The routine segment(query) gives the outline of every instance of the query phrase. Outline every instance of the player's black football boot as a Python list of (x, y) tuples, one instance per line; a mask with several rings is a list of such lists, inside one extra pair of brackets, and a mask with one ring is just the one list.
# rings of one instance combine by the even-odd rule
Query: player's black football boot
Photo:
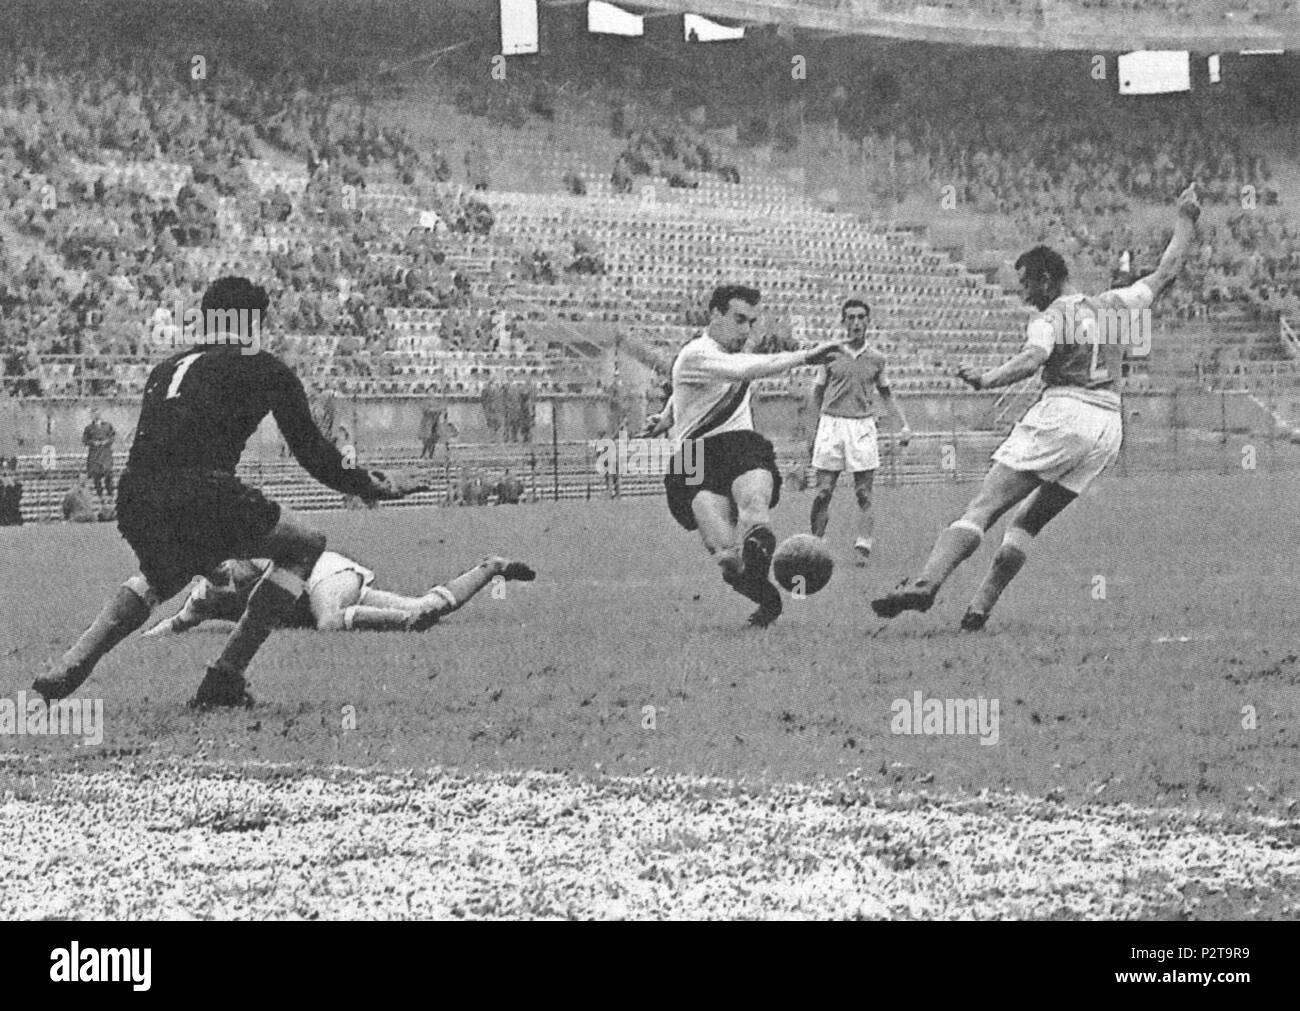
[(984, 628), (989, 616), (987, 613), (980, 612), (969, 608), (964, 614), (961, 621), (960, 627), (962, 631), (973, 632), (980, 631)]
[(89, 677), (90, 668), (74, 667), (67, 670), (54, 672), (37, 677), (32, 684), (32, 690), (41, 696), (46, 703), (68, 697)]
[(771, 528), (765, 525), (756, 525), (747, 532), (742, 543), (741, 553), (743, 565), (742, 573), (737, 583), (732, 584), (738, 591), (759, 605), (758, 609), (750, 616), (748, 623), (756, 627), (767, 627), (779, 617), (783, 609), (783, 602), (779, 591), (769, 578), (772, 556), (776, 547), (776, 537)]
[(764, 524), (757, 524), (745, 534), (742, 545), (743, 576), (748, 579), (767, 581), (772, 557), (776, 547), (776, 537), (771, 528)]
[(515, 560), (511, 560), (506, 562), (500, 574), (507, 581), (533, 581), (536, 577), (536, 573), (530, 566), (523, 562)]
[(871, 606), (876, 615), (882, 618), (893, 618), (904, 611), (913, 610), (924, 613), (930, 609), (937, 595), (937, 587), (926, 581), (905, 581), (887, 595), (872, 601)]
[(783, 610), (783, 602), (779, 591), (776, 586), (767, 580), (763, 580), (760, 584), (755, 587), (756, 595), (750, 599), (755, 599), (759, 606), (749, 617), (748, 622), (752, 627), (764, 628), (772, 624), (781, 614)]
[(194, 696), (188, 703), (189, 708), (200, 710), (219, 708), (252, 707), (255, 701), (249, 692), (245, 678), (240, 674), (228, 670), (214, 663), (207, 667), (204, 678)]

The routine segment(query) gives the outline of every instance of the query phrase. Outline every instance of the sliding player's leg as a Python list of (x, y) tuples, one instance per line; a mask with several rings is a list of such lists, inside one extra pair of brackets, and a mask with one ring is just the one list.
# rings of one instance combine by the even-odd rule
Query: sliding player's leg
[(272, 631), (290, 620), (298, 600), (305, 591), (307, 578), (325, 547), (325, 536), (307, 525), (287, 509), (281, 509), (278, 520), (270, 531), (235, 557), (268, 557), (272, 563), (251, 594), (243, 614), (228, 638), (220, 655), (209, 667), (191, 703), (196, 708), (251, 704), (244, 677), (248, 664)]
[(1013, 518), (995, 555), (989, 571), (973, 598), (961, 622), (962, 630), (977, 631), (983, 628), (992, 609), (1002, 593), (1024, 564), (1030, 544), (1046, 525), (1078, 497), (1075, 492), (1054, 483), (1048, 483), (1041, 486), (1021, 507)]
[(810, 529), (813, 536), (824, 537), (829, 521), (829, 509), (840, 472), (833, 470), (826, 470), (818, 468), (816, 472), (814, 497), (810, 517)]
[(940, 587), (957, 566), (972, 555), (981, 543), (984, 533), (1008, 510), (1023, 500), (1039, 486), (1040, 478), (1032, 472), (1015, 470), (1002, 463), (995, 462), (987, 473), (980, 491), (967, 507), (961, 518), (955, 521), (939, 535), (919, 576), (885, 596), (872, 602), (872, 608), (879, 617), (891, 618), (906, 610), (927, 611), (933, 603)]
[[(499, 556), (489, 556), (477, 565), (446, 583), (434, 587), (421, 598), (416, 598), (417, 609), (409, 625), (411, 631), (423, 631), (442, 617), (457, 610), (497, 578), (507, 581), (531, 581), (536, 578), (534, 570), (524, 562)], [(398, 595), (372, 589), (363, 592), (362, 606), (392, 604)]]
[(201, 578), (188, 595), (180, 610), (143, 633), (145, 637), (153, 638), (182, 633), (210, 620), (237, 621), (242, 615), (252, 589), (264, 574), (268, 561), (232, 559), (221, 563), (211, 575)]

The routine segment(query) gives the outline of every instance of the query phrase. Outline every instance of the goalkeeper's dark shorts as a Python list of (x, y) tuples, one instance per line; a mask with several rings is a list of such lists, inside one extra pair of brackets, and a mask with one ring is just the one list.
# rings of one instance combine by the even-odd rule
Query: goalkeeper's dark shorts
[(688, 531), (698, 528), (691, 504), (699, 491), (707, 491), (731, 498), (733, 482), (740, 476), (753, 470), (766, 470), (772, 475), (772, 492), (769, 507), (775, 507), (779, 502), (782, 479), (777, 467), (773, 446), (765, 437), (751, 430), (739, 430), (695, 439), (693, 453), (685, 454), (685, 446), (673, 457), (664, 479), (669, 509), (674, 519)]
[(255, 557), (264, 547), (264, 540), (280, 520), (281, 506), (245, 484), (229, 472), (188, 468), (162, 471), (136, 471), (128, 468), (120, 478), (117, 501), (118, 528), (137, 556), (141, 572), (163, 600), (180, 590), (195, 575), (209, 575), (223, 560)]

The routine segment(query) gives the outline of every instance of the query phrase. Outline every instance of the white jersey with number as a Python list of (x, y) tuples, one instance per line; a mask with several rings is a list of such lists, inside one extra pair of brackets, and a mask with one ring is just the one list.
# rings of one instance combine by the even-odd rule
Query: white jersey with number
[(1076, 293), (1060, 297), (1028, 324), (1025, 343), (1048, 355), (1042, 370), (1042, 379), (1048, 390), (1100, 406), (1118, 410), (1120, 403), (1118, 388), (1124, 350), (1135, 338), (1134, 328), (1142, 326), (1142, 312), (1151, 306), (1155, 296), (1143, 279), (1125, 288), (1112, 289), (1095, 296)]

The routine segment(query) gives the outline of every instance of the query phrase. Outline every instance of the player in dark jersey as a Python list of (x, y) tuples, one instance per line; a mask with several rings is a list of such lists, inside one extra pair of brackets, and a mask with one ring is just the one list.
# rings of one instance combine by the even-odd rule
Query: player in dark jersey
[(266, 291), (242, 277), (222, 277), (209, 287), (202, 298), (202, 322), (194, 343), (152, 369), (144, 391), (141, 414), (127, 464), (118, 484), (118, 528), (135, 552), (141, 572), (124, 583), (91, 625), (48, 674), (38, 678), (32, 687), (47, 700), (66, 697), (88, 678), (98, 660), (146, 621), (156, 606), (182, 589), (195, 575), (209, 575), (225, 559), (263, 557), (273, 563), (259, 582), (220, 656), (211, 664), (190, 705), (198, 708), (251, 704), (243, 672), (272, 629), (287, 622), (325, 545), (325, 536), (235, 477), (235, 469), (246, 442), (268, 414), (273, 416), (294, 457), (316, 479), (334, 490), (370, 501), (402, 496), (383, 476), (350, 466), (314, 424), (302, 384), (284, 363), (255, 345), (268, 302)]
[(1019, 382), (1041, 369), (1045, 392), (996, 452), (981, 489), (961, 517), (940, 534), (920, 575), (871, 604), (878, 617), (890, 618), (906, 610), (928, 611), (945, 579), (977, 549), (985, 533), (1006, 512), (1020, 503), (986, 577), (961, 620), (963, 630), (981, 630), (998, 597), (1022, 566), (1032, 539), (1116, 457), (1123, 437), (1118, 384), (1124, 344), (1133, 340), (1125, 323), (1148, 308), (1175, 280), (1195, 235), (1200, 209), (1193, 183), (1178, 197), (1175, 230), (1155, 272), (1129, 286), (1091, 297), (1073, 290), (1064, 258), (1044, 245), (1034, 248), (1015, 261), (1024, 300), (1040, 312), (1027, 326), (1025, 347), (1014, 358), (987, 372), (965, 365), (957, 374), (975, 389), (997, 388)]

